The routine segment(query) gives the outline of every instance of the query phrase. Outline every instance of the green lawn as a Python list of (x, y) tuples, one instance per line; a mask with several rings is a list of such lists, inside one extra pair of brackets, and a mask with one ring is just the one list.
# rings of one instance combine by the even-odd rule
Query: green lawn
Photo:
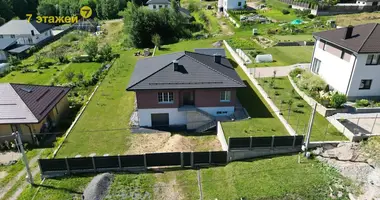
[[(278, 21), (291, 21), (295, 19), (297, 19), (297, 17), (294, 12), (291, 8), (288, 8), (288, 4), (285, 3), (278, 0), (266, 0), (265, 2), (267, 5), (268, 9), (266, 10), (258, 10), (258, 13), (265, 16)], [(286, 10), (290, 11), (290, 13), (285, 15), (282, 12), (282, 10)]]
[[(233, 122), (226, 122), (222, 123), (222, 124), (226, 139), (228, 140), (228, 137), (236, 137), (259, 136), (286, 135), (288, 135), (288, 133), (282, 124), (265, 101), (256, 88), (248, 78), (239, 66), (236, 70), (239, 75), (248, 87), (244, 88), (239, 88), (237, 92), (238, 99), (249, 114), (251, 118), (246, 120), (239, 121)], [(231, 61), (236, 67), (237, 65), (235, 62), (231, 60)]]
[[(70, 65), (63, 70), (58, 77), (58, 81), (59, 83), (63, 83), (67, 82), (66, 76), (65, 76), (68, 72), (72, 72), (76, 75), (78, 75), (79, 73), (83, 73), (84, 76), (84, 80), (87, 80), (91, 79), (92, 75), (101, 67), (101, 64), (99, 63), (95, 63), (92, 62), (88, 63), (70, 63)], [(75, 76), (73, 80), (74, 82), (79, 80), (78, 79), (77, 76)]]
[[(292, 92), (293, 88), (287, 77), (283, 77), (279, 78), (274, 78), (274, 89), (270, 87), (270, 82), (272, 78), (267, 78), (259, 79), (260, 83), (264, 89), (272, 99), (275, 103), (277, 107), (281, 110), (285, 118), (292, 127), (297, 133), (297, 134), (302, 135), (306, 133), (306, 129), (311, 113), (312, 109), (295, 91), (293, 95)], [(320, 114), (316, 113), (311, 136), (311, 141), (322, 141), (347, 140), (343, 134), (342, 134), (322, 116)], [(290, 99), (294, 102), (291, 105), (290, 118), (289, 115), (289, 107), (288, 103)], [(274, 94), (277, 93), (277, 96)]]
[[(202, 169), (202, 183), (204, 199), (218, 199), (222, 200), (241, 199), (267, 200), (300, 199), (316, 200), (323, 199), (329, 199), (329, 195), (331, 188), (335, 194), (339, 190), (334, 185), (335, 182), (339, 183), (343, 182), (349, 185), (349, 182), (344, 179), (334, 170), (329, 168), (314, 160), (310, 160), (302, 159), (301, 164), (297, 164), (298, 156), (284, 156), (267, 159), (259, 159), (251, 161), (237, 162), (231, 163), (224, 167)], [(345, 195), (340, 199), (348, 199), (348, 193), (342, 190)]]
[[(283, 66), (287, 66), (299, 63), (310, 63), (313, 51), (313, 46), (296, 46), (292, 47), (271, 47), (267, 49), (257, 49), (263, 53), (260, 54), (272, 54), (274, 61), (275, 62), (269, 63), (253, 63), (246, 66), (249, 67), (262, 67)], [(254, 62), (254, 58), (251, 57), (251, 58)]]

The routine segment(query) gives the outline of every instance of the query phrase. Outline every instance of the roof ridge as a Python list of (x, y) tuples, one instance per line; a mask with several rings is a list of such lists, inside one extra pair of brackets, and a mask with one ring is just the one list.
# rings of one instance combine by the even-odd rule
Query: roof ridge
[(378, 24), (379, 23), (374, 23), (375, 25), (368, 36), (366, 37), (364, 41), (361, 45), (358, 51), (359, 53), (361, 50), (364, 46), (368, 40), (369, 38), (373, 33), (375, 31)]
[[(143, 81), (157, 73), (170, 65), (172, 61), (168, 61), (170, 62), (164, 66), (153, 73), (140, 80), (134, 84), (128, 87), (127, 90), (142, 82)], [(181, 56), (177, 58), (177, 60), (185, 56), (187, 54), (185, 54), (181, 55)], [(165, 54), (168, 55), (170, 54)]]
[(33, 113), (29, 107), (25, 102), (20, 96), (18, 92), (16, 90), (11, 83), (8, 83), (10, 87), (11, 87), (13, 91), (16, 95), (23, 103), (24, 105), (27, 109), (30, 114), (32, 114), (32, 115), (38, 123), (38, 121), (39, 121), (36, 115)]
[[(193, 60), (205, 66), (209, 69), (216, 72), (229, 79), (239, 84), (239, 85), (243, 85), (240, 83), (236, 80), (219, 71), (214, 69), (211, 67), (210, 67), (204, 63), (188, 55), (187, 56), (189, 57)], [(233, 67), (232, 70), (234, 70)], [(200, 54), (203, 55), (205, 54)]]

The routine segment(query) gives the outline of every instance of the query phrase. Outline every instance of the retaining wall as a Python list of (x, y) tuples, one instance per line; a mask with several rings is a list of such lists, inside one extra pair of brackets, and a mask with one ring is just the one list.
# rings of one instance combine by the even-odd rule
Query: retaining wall
[(223, 129), (221, 124), (222, 123), (218, 121), (217, 124), (217, 137), (222, 147), (223, 152), (224, 151), (228, 151), (228, 144), (227, 144)]

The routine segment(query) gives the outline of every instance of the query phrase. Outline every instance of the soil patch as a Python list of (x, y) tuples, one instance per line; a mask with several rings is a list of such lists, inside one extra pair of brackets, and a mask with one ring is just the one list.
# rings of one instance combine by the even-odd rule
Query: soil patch
[(173, 180), (172, 180), (168, 183), (159, 182), (154, 185), (154, 195), (155, 199), (160, 200), (167, 200), (172, 199), (179, 200), (183, 199), (179, 190), (175, 188), (174, 188), (176, 184), (176, 179), (175, 179)]
[(13, 163), (21, 158), (21, 153), (19, 153), (10, 151), (8, 152), (4, 152), (0, 153), (0, 165), (8, 165), (13, 164)]

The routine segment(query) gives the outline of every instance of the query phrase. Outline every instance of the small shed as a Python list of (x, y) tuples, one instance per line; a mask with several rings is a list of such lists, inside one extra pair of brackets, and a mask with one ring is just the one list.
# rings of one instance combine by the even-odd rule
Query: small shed
[(262, 55), (257, 55), (255, 59), (256, 64), (257, 63), (272, 62), (273, 62), (273, 58), (271, 54), (264, 54)]
[(253, 28), (252, 31), (253, 36), (254, 35), (258, 35), (258, 29), (257, 28)]

